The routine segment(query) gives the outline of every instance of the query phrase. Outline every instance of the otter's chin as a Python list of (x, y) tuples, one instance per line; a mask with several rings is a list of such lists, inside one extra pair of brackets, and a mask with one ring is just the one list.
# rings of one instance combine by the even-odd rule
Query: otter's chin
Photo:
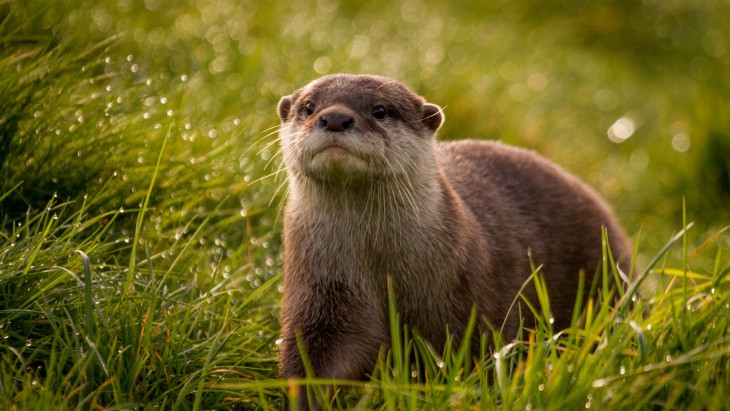
[(368, 163), (364, 160), (345, 148), (337, 145), (333, 145), (325, 148), (313, 156), (312, 160), (307, 168), (309, 173), (315, 177), (327, 179), (334, 178), (351, 178), (357, 176), (362, 176), (368, 174)]

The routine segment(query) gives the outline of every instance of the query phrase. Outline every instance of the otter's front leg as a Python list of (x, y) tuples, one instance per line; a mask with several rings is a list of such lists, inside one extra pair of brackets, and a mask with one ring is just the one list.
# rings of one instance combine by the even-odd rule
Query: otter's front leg
[[(301, 300), (292, 306), (286, 298), (282, 315), (282, 340), (280, 348), (279, 376), (286, 379), (302, 379), (308, 377), (324, 379), (361, 379), (371, 372), (377, 360), (380, 349), (389, 343), (388, 328), (384, 313), (375, 301), (366, 301), (340, 289), (336, 298), (325, 298), (329, 292), (318, 291), (316, 300), (310, 300), (305, 303)], [(299, 408), (305, 410), (310, 409), (310, 401), (315, 408), (320, 408), (315, 398), (308, 395), (305, 388), (301, 386), (297, 401)], [(303, 352), (313, 375), (307, 375), (307, 368), (302, 358)], [(334, 393), (331, 388), (326, 391), (328, 397)]]
[[(295, 337), (284, 338), (281, 345), (280, 362), (280, 377), (288, 379), (302, 379), (308, 377), (299, 348), (303, 349), (310, 364), (312, 373), (311, 377), (322, 379), (347, 380), (364, 378), (374, 368), (380, 350), (386, 343), (386, 337), (375, 339), (373, 335), (347, 335), (331, 336), (329, 342), (317, 337), (311, 338), (301, 337), (298, 344)], [(310, 401), (315, 410), (319, 408), (319, 404), (313, 394), (308, 393), (306, 388), (299, 386), (297, 402), (300, 410), (310, 409)], [(330, 400), (334, 392), (333, 387), (325, 387), (325, 400)]]

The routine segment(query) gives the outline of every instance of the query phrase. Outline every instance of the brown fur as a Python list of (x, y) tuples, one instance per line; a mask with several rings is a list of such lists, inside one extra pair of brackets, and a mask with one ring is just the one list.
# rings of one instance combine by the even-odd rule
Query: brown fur
[[(444, 346), (447, 326), (456, 336), (463, 332), (474, 305), (481, 319), (500, 327), (513, 300), (531, 273), (528, 250), (547, 283), (556, 327), (568, 326), (576, 297), (580, 269), (592, 275), (601, 259), (601, 229), (606, 225), (614, 254), (626, 270), (631, 252), (620, 226), (607, 205), (582, 182), (533, 152), (485, 141), (435, 142), (434, 135), (444, 119), (440, 109), (393, 80), (372, 76), (334, 75), (321, 78), (281, 100), (278, 111), (282, 119), (281, 141), (290, 184), (284, 219), (285, 293), (281, 315), (282, 337), (279, 374), (286, 379), (306, 376), (295, 337), (299, 334), (317, 378), (360, 378), (372, 370), (380, 348), (389, 345), (386, 277), (392, 277), (400, 318), (439, 350)], [(508, 340), (514, 337), (521, 322), (513, 309), (502, 335)], [(533, 285), (526, 286), (527, 295), (537, 304)]]

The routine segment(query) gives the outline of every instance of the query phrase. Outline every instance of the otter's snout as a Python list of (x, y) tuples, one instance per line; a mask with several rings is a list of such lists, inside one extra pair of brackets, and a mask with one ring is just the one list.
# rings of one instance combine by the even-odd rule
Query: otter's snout
[(317, 120), (317, 126), (328, 131), (341, 132), (349, 129), (353, 127), (355, 123), (355, 120), (353, 115), (341, 109), (332, 109), (334, 110), (329, 110), (322, 113)]

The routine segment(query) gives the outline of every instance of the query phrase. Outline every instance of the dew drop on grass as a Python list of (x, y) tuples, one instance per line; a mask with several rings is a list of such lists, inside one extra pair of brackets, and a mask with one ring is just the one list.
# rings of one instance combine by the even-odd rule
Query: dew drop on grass
[(545, 387), (545, 385), (544, 384), (540, 384), (538, 387), (539, 392), (540, 391), (544, 391)]
[[(445, 365), (444, 361), (440, 360), (437, 363), (437, 367), (441, 369), (442, 369), (446, 366)], [(497, 355), (499, 354), (494, 354)]]
[(668, 354), (665, 359), (667, 362), (671, 362), (672, 358), (671, 355)]
[(625, 375), (626, 370), (625, 367), (626, 366), (621, 365), (619, 371), (620, 375)]

